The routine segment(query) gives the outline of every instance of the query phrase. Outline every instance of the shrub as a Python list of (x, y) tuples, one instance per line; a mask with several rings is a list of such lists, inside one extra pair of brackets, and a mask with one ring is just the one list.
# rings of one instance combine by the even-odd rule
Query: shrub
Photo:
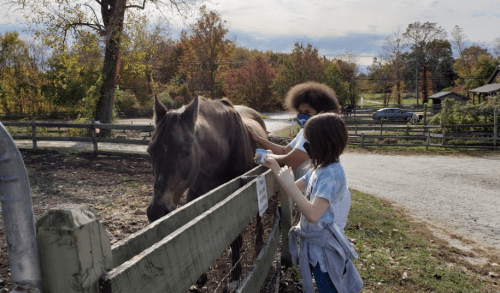
[(443, 117), (446, 117), (445, 125), (475, 124), (492, 124), (494, 119), (494, 110), (499, 107), (500, 103), (499, 97), (493, 97), (482, 103), (473, 105), (468, 103), (464, 105), (452, 99), (445, 99), (442, 110), (431, 119), (431, 124), (441, 125), (443, 122)]

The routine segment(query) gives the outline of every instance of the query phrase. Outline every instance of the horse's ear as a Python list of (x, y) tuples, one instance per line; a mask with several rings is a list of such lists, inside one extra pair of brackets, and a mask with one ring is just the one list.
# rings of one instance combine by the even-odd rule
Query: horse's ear
[(192, 102), (187, 106), (182, 114), (182, 120), (186, 122), (190, 129), (194, 132), (194, 130), (199, 110), (199, 99), (198, 95), (196, 95)]
[(156, 94), (155, 94), (154, 113), (154, 119), (155, 125), (165, 116), (168, 110), (165, 105), (161, 102)]

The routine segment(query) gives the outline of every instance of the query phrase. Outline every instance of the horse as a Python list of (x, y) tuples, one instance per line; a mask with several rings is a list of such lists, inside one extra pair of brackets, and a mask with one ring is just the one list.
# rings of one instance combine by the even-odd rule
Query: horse
[[(147, 209), (147, 217), (151, 223), (174, 210), (183, 194), (188, 189), (186, 201), (190, 202), (216, 187), (223, 184), (255, 167), (253, 160), (256, 146), (247, 128), (252, 128), (262, 136), (267, 137), (267, 131), (263, 120), (255, 110), (242, 106), (233, 106), (228, 99), (216, 100), (209, 100), (200, 96), (196, 96), (191, 103), (177, 110), (168, 110), (155, 95), (154, 114), (154, 132), (147, 150), (152, 160), (154, 177), (154, 190), (153, 197)], [(241, 235), (231, 244), (233, 266), (237, 263), (242, 240)], [(240, 269), (235, 269), (230, 281), (235, 281), (239, 279)]]
[(347, 105), (343, 107), (342, 108), (342, 113), (344, 117), (350, 117), (352, 112), (356, 111), (355, 110), (355, 106), (351, 105)]

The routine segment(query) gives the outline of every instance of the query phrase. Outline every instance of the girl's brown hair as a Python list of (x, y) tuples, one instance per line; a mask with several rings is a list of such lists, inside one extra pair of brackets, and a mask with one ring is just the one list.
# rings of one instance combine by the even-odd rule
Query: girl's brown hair
[(288, 92), (285, 99), (285, 105), (288, 110), (293, 110), (297, 111), (301, 103), (306, 103), (316, 110), (317, 113), (322, 112), (331, 112), (340, 113), (340, 107), (334, 90), (327, 85), (309, 81), (292, 87)]
[(324, 167), (332, 163), (338, 162), (341, 155), (347, 145), (349, 135), (345, 124), (339, 115), (332, 113), (323, 113), (314, 116), (308, 120), (304, 128), (304, 135), (309, 144), (309, 154), (311, 158), (311, 163), (314, 169), (320, 167)]

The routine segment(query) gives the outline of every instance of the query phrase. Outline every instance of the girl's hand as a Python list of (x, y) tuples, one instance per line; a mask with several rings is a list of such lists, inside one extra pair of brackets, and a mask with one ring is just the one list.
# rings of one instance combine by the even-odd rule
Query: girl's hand
[(287, 166), (283, 166), (278, 172), (278, 176), (282, 181), (285, 185), (289, 185), (290, 186), (295, 184), (295, 179), (293, 174), (292, 169)]

